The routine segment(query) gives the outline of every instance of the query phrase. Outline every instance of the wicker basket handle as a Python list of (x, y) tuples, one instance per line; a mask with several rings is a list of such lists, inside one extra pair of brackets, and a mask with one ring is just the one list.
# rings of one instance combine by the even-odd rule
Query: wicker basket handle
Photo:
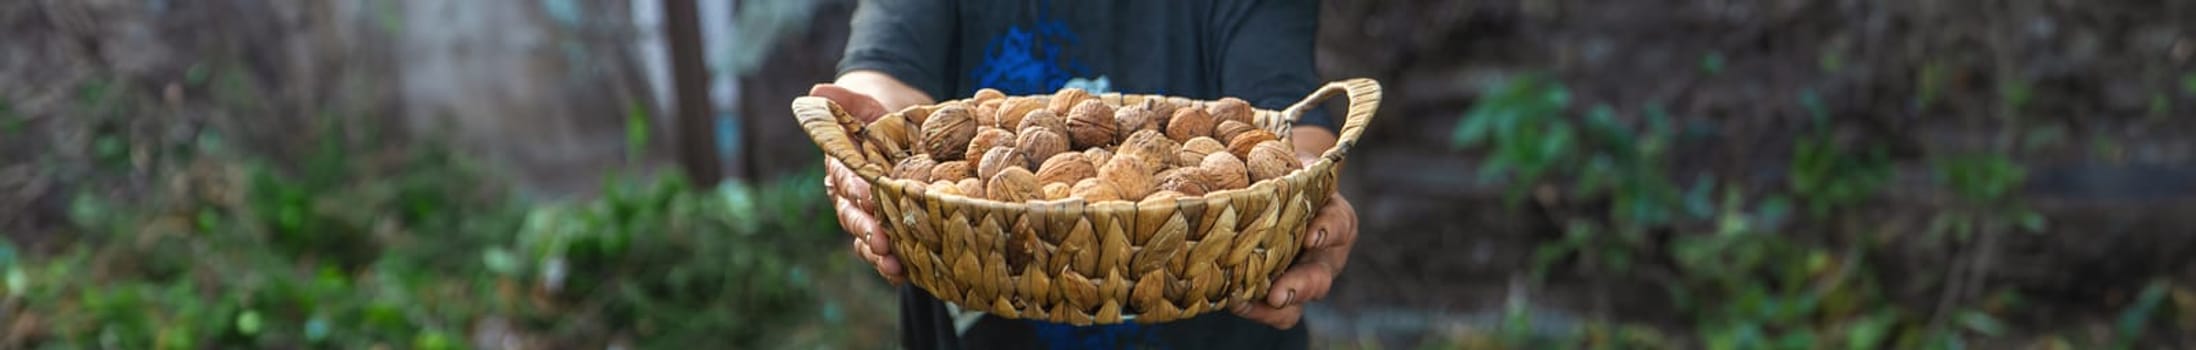
[(792, 109), (798, 121), (817, 145), (822, 148), (827, 156), (841, 161), (866, 181), (875, 181), (886, 172), (882, 165), (873, 162), (865, 156), (851, 135), (859, 132), (866, 125), (847, 112), (838, 104), (823, 97), (805, 96), (795, 98), (792, 103)]
[(1321, 105), (1326, 100), (1338, 95), (1346, 95), (1349, 103), (1344, 121), (1337, 133), (1338, 137), (1335, 147), (1322, 154), (1322, 158), (1338, 162), (1356, 142), (1370, 122), (1378, 108), (1382, 97), (1382, 91), (1378, 82), (1365, 78), (1356, 78), (1330, 83), (1317, 90), (1300, 102), (1282, 111), (1282, 116), (1292, 125), (1306, 112)]

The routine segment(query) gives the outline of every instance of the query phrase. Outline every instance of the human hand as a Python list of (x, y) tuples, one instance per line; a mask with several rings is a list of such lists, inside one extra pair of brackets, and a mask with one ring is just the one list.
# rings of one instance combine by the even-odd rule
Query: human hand
[(1322, 299), (1329, 291), (1334, 278), (1345, 267), (1358, 232), (1357, 216), (1353, 206), (1337, 192), (1331, 195), (1327, 203), (1312, 220), (1303, 243), (1303, 249), (1292, 266), (1276, 279), (1269, 291), (1269, 295), (1264, 302), (1245, 302), (1231, 309), (1236, 315), (1281, 329), (1292, 328), (1298, 324), (1303, 314), (1305, 304)]
[[(871, 197), (870, 184), (859, 177), (841, 161), (826, 157), (827, 169), (825, 183), (827, 192), (832, 199), (842, 228), (854, 238), (850, 246), (856, 254), (869, 263), (890, 283), (897, 285), (905, 281), (904, 270), (891, 250), (890, 239), (877, 219), (878, 207)], [(875, 98), (832, 84), (819, 84), (811, 88), (810, 95), (826, 98), (834, 102), (851, 115), (864, 122), (873, 121), (886, 113), (886, 109)], [(858, 143), (861, 138), (850, 138)]]

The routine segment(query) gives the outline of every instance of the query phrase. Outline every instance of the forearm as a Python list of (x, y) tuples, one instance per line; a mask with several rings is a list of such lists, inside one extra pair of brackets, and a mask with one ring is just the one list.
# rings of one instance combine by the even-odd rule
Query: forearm
[(849, 90), (869, 96), (877, 100), (888, 112), (895, 111), (911, 106), (932, 104), (936, 101), (926, 93), (884, 73), (872, 70), (855, 70), (842, 75), (833, 83)]
[(1328, 150), (1334, 147), (1337, 142), (1336, 134), (1324, 127), (1316, 126), (1297, 126), (1292, 129), (1291, 139), (1299, 159), (1307, 163), (1321, 155)]

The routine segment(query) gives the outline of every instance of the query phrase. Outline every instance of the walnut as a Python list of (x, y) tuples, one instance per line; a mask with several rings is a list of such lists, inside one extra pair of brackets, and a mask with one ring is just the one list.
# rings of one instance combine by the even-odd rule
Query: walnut
[(1247, 187), (1249, 183), (1248, 170), (1246, 164), (1231, 154), (1223, 152), (1218, 152), (1207, 155), (1198, 168), (1208, 169), (1202, 175), (1207, 176), (1206, 183), (1214, 186), (1213, 190), (1230, 189), (1238, 189)]
[(959, 180), (955, 185), (964, 196), (980, 198), (984, 198), (986, 196), (980, 180), (973, 178)]
[(1135, 155), (1145, 162), (1145, 169), (1150, 170), (1156, 170), (1164, 168), (1168, 164), (1173, 163), (1178, 156), (1179, 144), (1155, 130), (1143, 130), (1131, 135), (1118, 149), (1116, 158), (1120, 155)]
[(1166, 134), (1171, 138), (1179, 142), (1186, 142), (1198, 137), (1210, 136), (1217, 125), (1217, 121), (1203, 110), (1197, 109), (1176, 109), (1166, 129)]
[(1114, 152), (1103, 148), (1090, 148), (1083, 152), (1086, 158), (1094, 167), (1105, 164), (1113, 156)]
[(1130, 199), (1141, 198), (1153, 191), (1153, 172), (1146, 166), (1147, 162), (1137, 155), (1124, 153), (1115, 155), (1104, 165), (1099, 168), (1097, 178), (1114, 188), (1123, 199)]
[(901, 160), (894, 168), (890, 174), (892, 178), (906, 179), (915, 181), (926, 182), (930, 181), (932, 171), (937, 163), (927, 156), (918, 154)]
[(933, 159), (943, 161), (959, 160), (963, 158), (965, 149), (976, 133), (975, 123), (969, 110), (956, 106), (948, 106), (934, 111), (922, 126), (923, 136), (923, 148)]
[[(1112, 107), (1098, 100), (1092, 99), (1077, 105), (1068, 113), (1068, 128), (1073, 147), (1080, 149), (1109, 146), (1114, 144), (1117, 140), (1118, 126), (1114, 118), (1115, 114)], [(1055, 102), (1059, 101), (1059, 97), (1055, 97)]]
[(964, 159), (976, 160), (981, 158), (985, 152), (997, 147), (1012, 145), (1015, 141), (1016, 135), (1007, 130), (989, 127), (982, 127), (967, 145)]
[(1040, 167), (1037, 176), (1040, 183), (1073, 183), (1079, 180), (1094, 177), (1096, 173), (1096, 167), (1084, 153), (1067, 152), (1055, 155), (1046, 159)]
[(863, 128), (861, 136), (865, 147), (875, 147), (890, 159), (899, 159), (907, 157), (913, 150), (912, 146), (914, 138), (910, 137), (911, 128), (902, 114), (894, 113), (885, 116), (873, 121)]
[(1048, 183), (1042, 186), (1042, 191), (1044, 195), (1044, 200), (1058, 200), (1067, 198), (1072, 196), (1072, 185), (1065, 183)]
[(1278, 139), (1274, 134), (1261, 130), (1254, 130), (1238, 135), (1229, 142), (1228, 147), (1229, 152), (1243, 159), (1248, 160), (1251, 149), (1261, 143), (1269, 141), (1277, 141)]
[(933, 108), (928, 108), (924, 106), (909, 106), (895, 113), (903, 115), (912, 126), (920, 126), (927, 121), (928, 116), (932, 113)]
[(1022, 151), (1032, 164), (1047, 159), (1054, 155), (1068, 152), (1070, 144), (1068, 138), (1048, 128), (1040, 127), (1035, 127), (1023, 130), (1015, 144), (1015, 148)]
[(1218, 140), (1223, 142), (1232, 140), (1243, 133), (1252, 131), (1259, 130), (1256, 126), (1247, 123), (1235, 121), (1223, 121), (1214, 128), (1213, 137)]
[(1246, 101), (1231, 97), (1225, 97), (1206, 105), (1206, 112), (1219, 121), (1239, 121), (1247, 124), (1256, 125), (1253, 121), (1254, 113), (1252, 108)]
[(1179, 168), (1163, 172), (1158, 177), (1158, 184), (1156, 188), (1163, 191), (1172, 191), (1188, 196), (1201, 196), (1210, 191), (1215, 190), (1211, 184), (1206, 183), (1206, 179), (1211, 176), (1205, 174), (1211, 170), (1198, 167), (1190, 167), (1188, 168)]
[(996, 111), (1000, 104), (1001, 100), (989, 100), (976, 103), (972, 103), (975, 107), (971, 108), (973, 117), (979, 127), (996, 125), (997, 123), (995, 119)]
[(1147, 105), (1131, 105), (1115, 110), (1114, 118), (1117, 125), (1116, 130), (1116, 141), (1125, 141), (1129, 135), (1146, 130), (1159, 130), (1160, 124), (1159, 118)]
[(985, 182), (985, 194), (991, 199), (1006, 202), (1022, 202), (1035, 199), (1041, 199), (1044, 194), (1034, 174), (1025, 169), (1016, 167), (1003, 170)]
[(1301, 163), (1295, 156), (1294, 152), (1280, 141), (1267, 141), (1254, 146), (1246, 162), (1252, 180), (1257, 181), (1281, 177), (1293, 171), (1301, 168)]
[(1070, 130), (1067, 118), (1043, 108), (1037, 108), (1028, 112), (1020, 119), (1020, 123), (1015, 126), (1015, 130), (1024, 130), (1036, 127), (1043, 127), (1058, 132), (1066, 132)]
[(1094, 98), (1091, 94), (1084, 90), (1077, 88), (1063, 88), (1054, 94), (1050, 99), (1048, 105), (1048, 109), (1056, 114), (1063, 115), (1071, 115), (1070, 110), (1086, 100), (1093, 100)]
[(1005, 169), (1018, 167), (1026, 170), (1028, 166), (1026, 158), (1021, 152), (1010, 146), (1000, 146), (987, 151), (979, 160), (977, 167), (977, 178), (988, 179)]
[(1201, 163), (1204, 157), (1212, 153), (1227, 153), (1226, 146), (1211, 138), (1207, 137), (1198, 137), (1189, 140), (1181, 145), (1179, 158), (1180, 162), (1175, 165), (1180, 166), (1196, 166)]
[(1033, 98), (1018, 97), (1006, 99), (995, 111), (994, 126), (1001, 128), (1021, 129), (1023, 121), (1032, 111), (1046, 110), (1045, 102)]
[(957, 181), (962, 179), (971, 178), (975, 173), (975, 169), (971, 162), (966, 160), (958, 160), (939, 163), (931, 169), (930, 179), (934, 180)]
[(1093, 178), (1080, 180), (1070, 188), (1070, 195), (1091, 203), (1113, 200), (1120, 200), (1122, 197), (1115, 188), (1105, 182), (1098, 179)]
[(998, 90), (990, 88), (983, 88), (978, 90), (974, 93), (972, 98), (974, 101), (981, 102), (1006, 98), (1006, 95), (1002, 92)]
[(1148, 109), (1152, 111), (1158, 118), (1160, 126), (1170, 125), (1172, 118), (1179, 110), (1178, 105), (1168, 102), (1164, 99), (1160, 98), (1148, 98), (1141, 102)]

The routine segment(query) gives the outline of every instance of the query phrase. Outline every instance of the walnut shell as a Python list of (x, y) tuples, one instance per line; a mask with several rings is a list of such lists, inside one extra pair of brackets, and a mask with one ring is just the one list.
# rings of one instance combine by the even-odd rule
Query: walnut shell
[(1048, 109), (1056, 114), (1063, 115), (1071, 115), (1070, 110), (1086, 100), (1094, 99), (1089, 92), (1079, 88), (1063, 88), (1053, 95), (1048, 103)]
[(975, 136), (977, 129), (970, 110), (957, 106), (947, 106), (932, 112), (929, 118), (922, 124), (923, 138), (923, 148), (933, 159), (943, 161), (959, 160), (964, 158), (966, 149), (971, 139)]
[(1280, 177), (1301, 168), (1301, 163), (1295, 156), (1294, 152), (1281, 142), (1277, 141), (1267, 141), (1254, 146), (1246, 162), (1252, 181), (1257, 181)]
[(1116, 141), (1126, 141), (1129, 135), (1146, 130), (1159, 130), (1161, 125), (1158, 115), (1147, 106), (1143, 105), (1131, 105), (1115, 110), (1114, 118), (1117, 125), (1116, 130)]
[(997, 109), (994, 119), (996, 127), (1019, 130), (1027, 115), (1034, 111), (1046, 110), (1046, 102), (1035, 99), (1023, 97), (1007, 98)]
[(975, 178), (959, 180), (956, 185), (965, 196), (980, 198), (985, 198), (985, 190), (980, 180)]
[(1205, 174), (1212, 170), (1196, 167), (1172, 169), (1159, 175), (1157, 189), (1163, 191), (1172, 191), (1188, 196), (1201, 196), (1210, 191), (1214, 190), (1211, 184), (1206, 183), (1206, 179), (1211, 176)]
[(1025, 156), (1030, 159), (1029, 163), (1035, 163), (1048, 159), (1054, 155), (1069, 152), (1070, 142), (1067, 137), (1056, 132), (1052, 129), (1041, 127), (1033, 127), (1022, 131), (1015, 143), (1015, 148), (1023, 152)]
[(985, 152), (1000, 146), (1011, 146), (1015, 141), (1016, 135), (1007, 130), (989, 127), (980, 127), (978, 133), (969, 141), (962, 159), (981, 159)]
[(1150, 98), (1142, 101), (1141, 104), (1154, 113), (1158, 117), (1159, 125), (1163, 127), (1170, 124), (1173, 117), (1180, 108), (1175, 104), (1159, 98)]
[(992, 126), (997, 124), (995, 116), (1001, 100), (989, 100), (973, 104), (972, 115), (978, 126)]
[(1110, 150), (1102, 148), (1091, 148), (1082, 152), (1093, 166), (1103, 165), (1110, 160), (1114, 153)]
[(1118, 125), (1114, 119), (1115, 113), (1112, 107), (1100, 101), (1092, 99), (1077, 105), (1068, 113), (1068, 125), (1072, 146), (1079, 149), (1110, 146), (1118, 141)]
[(1067, 198), (1073, 195), (1072, 191), (1072, 185), (1068, 183), (1046, 183), (1042, 188), (1045, 200), (1058, 200)]
[(1259, 144), (1270, 141), (1277, 141), (1278, 137), (1271, 133), (1263, 130), (1254, 130), (1238, 135), (1229, 142), (1228, 147), (1228, 151), (1243, 159), (1248, 160), (1250, 151)]
[(1010, 146), (1000, 146), (987, 151), (980, 159), (977, 165), (977, 179), (988, 179), (1005, 169), (1018, 167), (1026, 170), (1028, 166), (1026, 158), (1021, 152)]
[(1143, 130), (1132, 134), (1118, 149), (1116, 158), (1120, 155), (1135, 155), (1145, 162), (1145, 168), (1149, 170), (1156, 170), (1164, 168), (1168, 164), (1173, 163), (1178, 156), (1179, 144), (1155, 130)]
[(1213, 186), (1212, 191), (1227, 189), (1240, 189), (1249, 186), (1249, 176), (1246, 164), (1231, 154), (1223, 152), (1218, 152), (1207, 155), (1198, 168), (1208, 169), (1202, 175), (1207, 176), (1205, 182)]
[(1043, 108), (1037, 108), (1026, 113), (1020, 120), (1019, 124), (1015, 126), (1015, 130), (1024, 130), (1036, 127), (1043, 127), (1058, 132), (1066, 132), (1070, 130), (1067, 118)]
[(907, 119), (901, 114), (895, 113), (887, 115), (869, 123), (862, 131), (862, 137), (865, 147), (875, 147), (880, 150), (882, 154), (890, 159), (904, 159), (912, 153), (914, 138), (910, 136), (913, 128), (907, 123)]
[(1177, 109), (1172, 116), (1165, 130), (1169, 137), (1179, 142), (1187, 142), (1197, 137), (1210, 136), (1217, 126), (1217, 121), (1203, 110), (1197, 109)]
[(923, 126), (927, 121), (928, 117), (932, 112), (933, 108), (929, 108), (922, 106), (909, 106), (895, 113), (903, 115), (912, 126)]
[(1257, 127), (1251, 124), (1237, 121), (1222, 121), (1215, 128), (1212, 135), (1215, 139), (1223, 142), (1232, 140), (1243, 133), (1252, 131), (1259, 130)]
[(890, 174), (893, 178), (906, 179), (916, 181), (926, 182), (930, 181), (932, 171), (937, 163), (927, 156), (918, 154), (901, 160), (894, 168)]
[(931, 169), (930, 179), (934, 180), (957, 181), (963, 179), (971, 178), (975, 173), (975, 168), (970, 161), (964, 160), (958, 160), (939, 163)]
[(1097, 178), (1114, 188), (1123, 199), (1131, 199), (1142, 198), (1154, 190), (1153, 170), (1145, 165), (1149, 162), (1136, 155), (1124, 153), (1115, 155), (1104, 165), (1099, 168)]
[(1223, 153), (1227, 152), (1226, 146), (1214, 139), (1207, 137), (1197, 137), (1183, 143), (1180, 149), (1180, 158), (1181, 162), (1176, 164), (1179, 166), (1196, 166), (1202, 162), (1203, 158), (1208, 155), (1216, 152)]
[(1232, 97), (1225, 97), (1206, 105), (1206, 112), (1219, 121), (1239, 121), (1247, 124), (1256, 125), (1253, 121), (1254, 114), (1253, 109), (1246, 101)]
[(1115, 188), (1105, 182), (1098, 179), (1093, 178), (1080, 180), (1071, 187), (1070, 191), (1070, 195), (1091, 203), (1113, 200), (1120, 200), (1122, 197)]
[(1035, 175), (1025, 169), (1016, 167), (1004, 169), (985, 182), (985, 194), (991, 199), (1006, 202), (1022, 202), (1030, 200), (1043, 198), (1042, 188), (1037, 181)]
[(1055, 155), (1046, 159), (1036, 172), (1039, 183), (1066, 183), (1071, 184), (1080, 180), (1094, 177), (1096, 173), (1096, 165), (1090, 161), (1084, 153), (1067, 152)]
[(974, 92), (972, 99), (976, 101), (980, 102), (998, 99), (1002, 99), (1007, 97), (1004, 93), (998, 90), (990, 88), (983, 88)]

